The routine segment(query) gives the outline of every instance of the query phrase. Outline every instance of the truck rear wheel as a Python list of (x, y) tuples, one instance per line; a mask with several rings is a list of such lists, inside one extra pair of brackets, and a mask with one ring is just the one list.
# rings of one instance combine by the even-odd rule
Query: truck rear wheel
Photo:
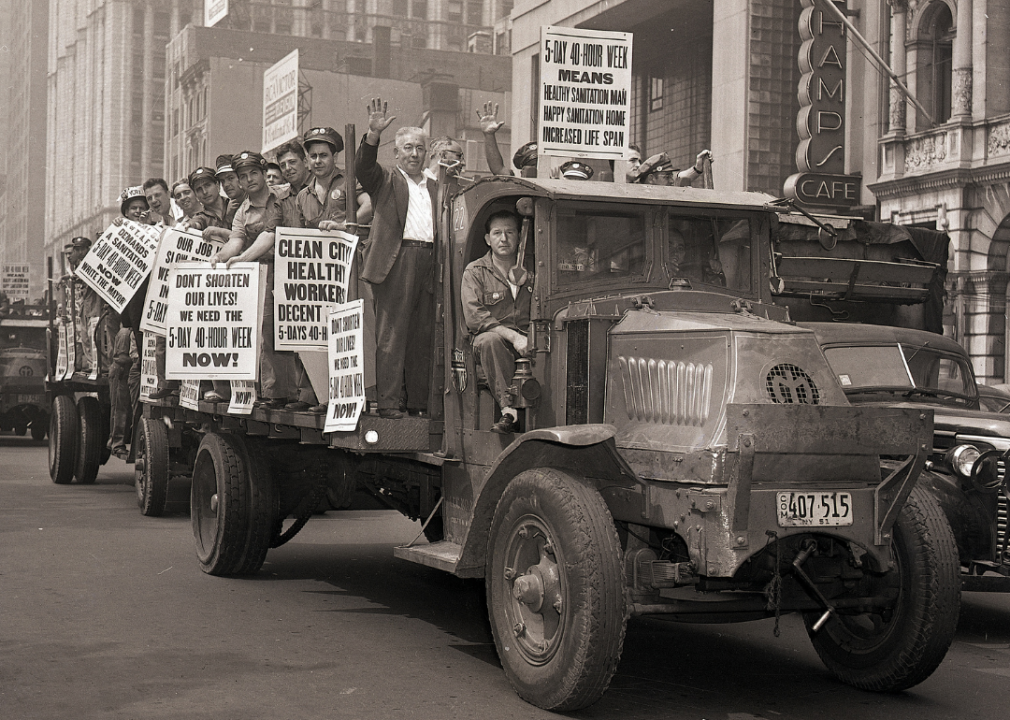
[(563, 470), (540, 468), (523, 472), (511, 481), (497, 504), (490, 531), (486, 576), (487, 600), (494, 639), (504, 670), (514, 688), (524, 700), (548, 710), (573, 711), (590, 705), (603, 695), (619, 663), (626, 627), (621, 548), (612, 517), (599, 492)]
[(256, 573), (260, 568), (273, 538), (274, 496), (267, 463), (257, 449), (249, 447), (241, 438), (224, 434), (208, 433), (201, 442), (193, 469), (190, 509), (198, 559), (203, 572), (218, 576)]
[(864, 690), (893, 692), (904, 690), (925, 680), (942, 661), (954, 637), (959, 614), (961, 584), (957, 546), (948, 522), (936, 501), (921, 488), (915, 487), (901, 511), (892, 531), (896, 569), (893, 580), (886, 586), (875, 588), (875, 595), (890, 588), (897, 592), (897, 604), (888, 614), (834, 615), (818, 633), (811, 628), (821, 613), (805, 613), (804, 620), (815, 650), (831, 672), (843, 682)]
[(141, 421), (134, 438), (135, 463), (134, 470), (137, 499), (142, 514), (146, 516), (157, 517), (164, 513), (167, 502), (169, 479), (169, 460), (167, 428), (160, 420), (144, 417)]
[(53, 400), (49, 431), (49, 468), (52, 481), (57, 484), (67, 484), (72, 481), (77, 457), (78, 425), (77, 409), (72, 397), (65, 395), (57, 395)]
[(104, 444), (105, 433), (102, 427), (102, 414), (99, 402), (95, 397), (85, 396), (78, 401), (79, 429), (79, 436), (75, 469), (74, 473), (78, 482), (82, 484), (90, 484), (95, 482), (101, 462), (101, 455)]

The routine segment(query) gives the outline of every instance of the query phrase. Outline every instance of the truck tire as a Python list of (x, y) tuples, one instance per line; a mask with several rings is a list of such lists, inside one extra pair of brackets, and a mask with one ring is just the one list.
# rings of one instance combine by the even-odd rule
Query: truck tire
[(523, 471), (510, 482), (498, 502), (489, 534), (486, 585), (490, 622), (499, 657), (511, 685), (524, 700), (547, 710), (572, 711), (589, 706), (603, 695), (616, 670), (622, 650), (626, 627), (621, 545), (610, 512), (599, 492), (566, 472), (548, 467)]
[(169, 479), (169, 457), (167, 428), (160, 420), (144, 417), (141, 421), (134, 438), (135, 461), (134, 474), (137, 499), (142, 515), (159, 518), (164, 513), (167, 503)]
[(14, 426), (13, 431), (16, 436), (22, 437), (26, 435), (28, 431), (28, 423), (19, 423)]
[(32, 439), (39, 442), (45, 439), (48, 430), (49, 418), (45, 413), (41, 413), (31, 422), (31, 435)]
[(959, 615), (961, 581), (957, 546), (950, 526), (938, 504), (926, 491), (916, 486), (901, 511), (892, 531), (894, 554), (897, 568), (894, 588), (899, 591), (897, 605), (889, 616), (870, 614), (833, 616), (818, 633), (811, 628), (821, 613), (804, 613), (804, 620), (815, 650), (831, 672), (843, 682), (864, 690), (891, 692), (904, 690), (925, 680), (942, 661), (954, 637)]
[(53, 399), (49, 430), (49, 468), (52, 481), (57, 484), (67, 484), (72, 481), (77, 457), (78, 425), (77, 409), (72, 396), (58, 395)]
[(203, 571), (216, 576), (253, 574), (261, 568), (274, 536), (274, 522), (276, 515), (276, 498), (267, 460), (260, 449), (240, 437), (209, 432), (199, 446), (193, 469), (190, 510), (198, 560)]
[(99, 402), (95, 397), (85, 396), (78, 401), (79, 435), (75, 468), (74, 474), (79, 484), (91, 484), (95, 482), (101, 462), (101, 453), (104, 446), (103, 439), (105, 435), (102, 428), (102, 414)]

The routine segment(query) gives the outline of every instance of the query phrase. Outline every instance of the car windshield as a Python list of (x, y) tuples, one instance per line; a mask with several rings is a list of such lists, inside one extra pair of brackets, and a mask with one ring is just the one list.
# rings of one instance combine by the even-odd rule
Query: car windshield
[(966, 361), (955, 355), (941, 352), (925, 346), (897, 344), (881, 346), (854, 346), (825, 348), (825, 355), (843, 389), (847, 392), (873, 392), (878, 391), (901, 394), (909, 398), (920, 397), (943, 397), (960, 402), (974, 400), (977, 394), (972, 372)]

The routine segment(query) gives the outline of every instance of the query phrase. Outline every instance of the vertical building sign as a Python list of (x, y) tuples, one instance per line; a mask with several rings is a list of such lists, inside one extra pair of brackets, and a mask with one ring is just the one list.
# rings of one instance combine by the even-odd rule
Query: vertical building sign
[(287, 141), (298, 137), (298, 95), (299, 51), (296, 49), (264, 72), (263, 95), (262, 152), (266, 153)]
[(229, 4), (228, 0), (204, 0), (204, 26), (211, 27), (215, 25), (228, 15), (229, 9)]
[(587, 158), (622, 159), (629, 144), (632, 34), (623, 32), (597, 31), (576, 28), (544, 26), (541, 32), (540, 106), (537, 138), (540, 154)]
[[(844, 208), (859, 203), (860, 176), (845, 175), (845, 145), (846, 39), (844, 25), (823, 11), (819, 4), (834, 0), (800, 0), (803, 7), (798, 24), (802, 43), (799, 54), (799, 66), (802, 73), (798, 90), (800, 109), (797, 118), (797, 130), (800, 140), (796, 153), (796, 162), (799, 172), (786, 179), (784, 193), (805, 205)], [(844, 13), (845, 0), (836, 3)]]

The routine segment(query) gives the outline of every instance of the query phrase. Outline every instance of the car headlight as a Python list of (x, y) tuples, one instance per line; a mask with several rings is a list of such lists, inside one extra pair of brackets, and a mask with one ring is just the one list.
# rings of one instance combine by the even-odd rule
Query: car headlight
[(966, 444), (953, 447), (946, 454), (946, 461), (949, 467), (960, 476), (967, 479), (971, 477), (975, 464), (981, 456), (981, 452), (975, 446)]

